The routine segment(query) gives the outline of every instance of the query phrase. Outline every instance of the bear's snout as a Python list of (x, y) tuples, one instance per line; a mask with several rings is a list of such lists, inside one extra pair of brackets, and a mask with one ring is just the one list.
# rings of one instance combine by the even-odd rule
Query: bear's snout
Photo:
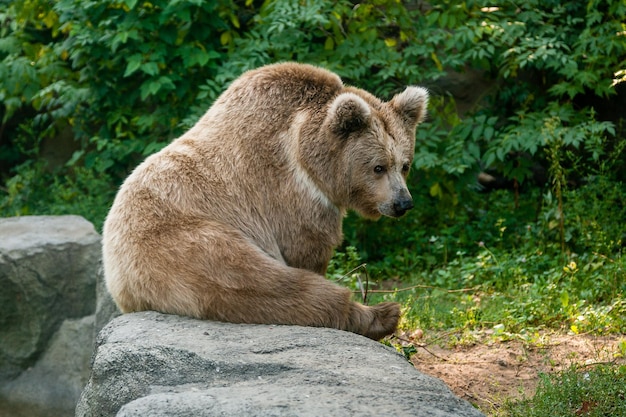
[(393, 206), (394, 212), (397, 217), (403, 216), (406, 212), (414, 207), (413, 201), (410, 195), (407, 194), (400, 197), (394, 201)]

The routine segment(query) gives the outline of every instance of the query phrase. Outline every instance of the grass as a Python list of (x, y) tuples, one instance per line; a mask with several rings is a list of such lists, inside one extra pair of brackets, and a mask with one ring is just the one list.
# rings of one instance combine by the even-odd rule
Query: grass
[[(404, 305), (404, 326), (435, 330), (496, 328), (503, 332), (514, 333), (545, 328), (577, 333), (605, 334), (626, 333), (626, 282), (625, 278), (626, 260), (622, 256), (611, 259), (596, 256), (586, 260), (594, 266), (588, 269), (585, 264), (575, 262), (546, 264), (542, 254), (535, 259), (529, 254), (522, 263), (520, 253), (496, 253), (500, 261), (494, 262), (495, 253), (486, 248), (473, 257), (460, 257), (441, 267), (430, 271), (416, 272), (402, 280), (390, 279), (376, 280), (376, 266), (360, 267), (353, 248), (335, 258), (329, 269), (330, 276), (350, 287), (362, 298), (364, 283), (369, 280), (367, 297), (370, 304), (382, 301), (397, 301)], [(336, 264), (338, 259), (345, 263), (347, 275), (342, 275)]]
[(626, 366), (618, 366), (598, 365), (591, 367), (582, 367), (574, 366), (562, 372), (550, 375), (546, 374), (542, 375), (537, 392), (532, 398), (527, 398), (514, 402), (507, 402), (497, 414), (498, 417), (576, 417), (580, 416), (593, 417), (621, 417), (626, 416)]

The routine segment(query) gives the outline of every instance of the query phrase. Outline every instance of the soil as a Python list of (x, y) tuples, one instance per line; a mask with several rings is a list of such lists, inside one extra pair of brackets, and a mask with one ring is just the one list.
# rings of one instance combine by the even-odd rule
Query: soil
[(540, 374), (556, 372), (567, 368), (572, 365), (589, 366), (600, 363), (626, 363), (625, 358), (620, 353), (619, 342), (626, 340), (624, 336), (602, 336), (554, 334), (545, 333), (535, 336), (531, 341), (513, 338), (505, 341), (492, 335), (483, 335), (479, 342), (471, 345), (458, 345), (454, 347), (447, 347), (442, 343), (420, 343), (420, 340), (426, 340), (420, 330), (400, 336), (404, 344), (411, 344), (416, 347), (417, 352), (411, 357), (411, 361), (418, 370), (441, 379), (460, 397), (467, 400), (476, 406), (487, 415), (495, 415), (499, 407), (507, 400), (513, 400), (534, 396)]

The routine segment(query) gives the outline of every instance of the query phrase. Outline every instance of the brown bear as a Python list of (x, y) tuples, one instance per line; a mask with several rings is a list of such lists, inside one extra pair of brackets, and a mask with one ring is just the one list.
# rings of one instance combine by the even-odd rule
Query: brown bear
[(321, 68), (295, 63), (280, 63), (247, 72), (231, 84), (193, 128), (138, 166), (121, 186), (105, 222), (103, 232), (103, 259), (106, 285), (122, 312), (151, 310), (206, 319), (240, 323), (283, 324), (339, 328), (377, 339), (394, 332), (401, 311), (395, 302), (367, 306), (351, 301), (351, 292), (323, 277), (334, 248), (342, 242), (342, 219), (349, 208), (367, 218), (398, 217), (414, 206), (405, 181), (412, 163), (416, 125), (424, 119), (428, 98), (426, 89), (411, 86), (387, 103), (362, 90), (344, 86), (337, 75)]

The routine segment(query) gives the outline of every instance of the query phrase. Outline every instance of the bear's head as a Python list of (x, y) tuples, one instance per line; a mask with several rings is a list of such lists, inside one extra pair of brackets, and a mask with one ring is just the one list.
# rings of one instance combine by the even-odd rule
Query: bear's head
[(428, 101), (428, 91), (419, 87), (409, 87), (388, 102), (382, 102), (362, 90), (348, 88), (335, 97), (328, 109), (322, 130), (335, 145), (335, 153), (340, 155), (340, 165), (336, 169), (343, 171), (334, 191), (341, 195), (341, 203), (366, 218), (377, 219), (382, 215), (392, 217), (400, 217), (414, 205), (406, 184), (406, 180), (413, 161), (415, 144), (415, 131), (417, 124), (424, 120)]

